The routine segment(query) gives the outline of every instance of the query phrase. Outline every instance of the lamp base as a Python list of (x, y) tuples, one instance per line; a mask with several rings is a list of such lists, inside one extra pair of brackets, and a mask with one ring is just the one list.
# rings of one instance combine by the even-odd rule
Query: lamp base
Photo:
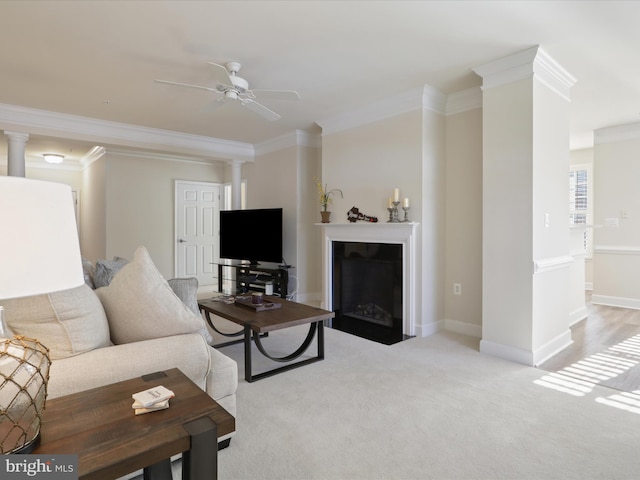
[(40, 433), (38, 433), (34, 439), (28, 443), (8, 453), (11, 454), (28, 454), (32, 452), (40, 443)]

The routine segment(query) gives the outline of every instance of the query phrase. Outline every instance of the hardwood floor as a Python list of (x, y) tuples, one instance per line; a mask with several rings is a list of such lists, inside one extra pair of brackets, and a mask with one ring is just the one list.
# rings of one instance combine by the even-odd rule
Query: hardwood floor
[(539, 368), (552, 372), (560, 372), (590, 382), (629, 392), (640, 392), (640, 310), (636, 310), (590, 304), (590, 293), (586, 293), (588, 317), (571, 328), (574, 343), (542, 364)]

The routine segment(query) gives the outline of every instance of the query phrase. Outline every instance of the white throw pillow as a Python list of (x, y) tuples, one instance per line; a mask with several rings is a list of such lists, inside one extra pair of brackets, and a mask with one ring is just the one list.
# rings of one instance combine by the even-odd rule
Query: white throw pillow
[(5, 320), (15, 334), (37, 339), (48, 348), (52, 359), (64, 358), (109, 345), (109, 330), (105, 313), (99, 300), (93, 290), (84, 283), (79, 287), (54, 293), (14, 299), (0, 300), (0, 304), (4, 306)]
[(108, 286), (99, 288), (95, 291), (103, 305), (109, 325), (111, 339), (114, 344), (121, 344), (161, 337), (198, 332), (202, 327), (202, 319), (194, 314), (174, 293), (168, 283), (157, 269), (145, 247), (138, 247), (132, 260), (115, 275)]

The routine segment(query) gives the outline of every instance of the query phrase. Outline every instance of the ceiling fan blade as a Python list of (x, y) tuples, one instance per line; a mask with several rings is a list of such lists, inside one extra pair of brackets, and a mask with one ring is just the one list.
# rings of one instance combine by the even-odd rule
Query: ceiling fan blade
[(274, 112), (263, 105), (250, 99), (245, 99), (241, 104), (266, 119), (270, 121), (275, 121), (281, 118), (281, 116), (275, 112)]
[(226, 85), (234, 85), (231, 79), (228, 71), (225, 66), (210, 62), (206, 62), (210, 65), (214, 67), (212, 70), (215, 80), (219, 83)]
[(299, 100), (300, 96), (297, 91), (279, 90), (251, 90), (252, 94), (259, 99), (288, 100)]
[(156, 82), (165, 84), (181, 86), (184, 87), (200, 89), (216, 93), (221, 93), (215, 88), (189, 84), (177, 82), (162, 80), (155, 80)]

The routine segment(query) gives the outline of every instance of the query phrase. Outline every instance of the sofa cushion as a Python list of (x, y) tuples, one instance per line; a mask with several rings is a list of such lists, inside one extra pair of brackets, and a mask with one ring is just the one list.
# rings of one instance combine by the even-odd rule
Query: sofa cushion
[(161, 337), (197, 332), (203, 327), (203, 319), (192, 312), (174, 293), (168, 283), (157, 269), (145, 247), (138, 247), (132, 260), (115, 275), (108, 286), (95, 289), (105, 310), (113, 343), (121, 344)]
[(94, 279), (95, 275), (95, 265), (88, 260), (82, 257), (83, 274), (85, 282), (90, 288), (95, 289)]
[(92, 289), (84, 283), (79, 287), (54, 293), (14, 299), (1, 300), (0, 302), (4, 307), (6, 321), (15, 334), (37, 339), (48, 348), (52, 359), (61, 359), (109, 345), (109, 330), (107, 320), (101, 303)]
[[(199, 308), (197, 299), (198, 279), (194, 277), (190, 277), (188, 278), (174, 278), (168, 280), (169, 285), (173, 291), (178, 297), (193, 313), (201, 317), (202, 315)], [(201, 327), (200, 332), (209, 345), (213, 342), (213, 338), (206, 326), (203, 319), (202, 329)]]
[(94, 288), (98, 288), (108, 286), (114, 277), (128, 262), (128, 260), (117, 256), (110, 260), (106, 260), (100, 259), (96, 262), (93, 280)]
[(173, 368), (178, 368), (204, 390), (210, 368), (210, 348), (199, 334), (191, 334), (180, 336), (151, 339), (146, 341), (112, 346), (91, 351), (80, 357), (61, 360), (52, 363), (50, 371), (50, 380), (48, 388), (48, 397), (53, 398), (125, 380), (142, 375)]

